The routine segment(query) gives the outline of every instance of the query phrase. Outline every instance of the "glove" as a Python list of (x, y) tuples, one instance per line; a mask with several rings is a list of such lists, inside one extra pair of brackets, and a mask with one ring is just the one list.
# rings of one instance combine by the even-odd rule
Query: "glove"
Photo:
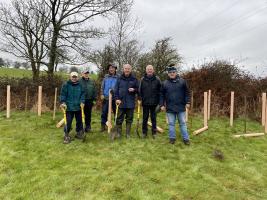
[(112, 88), (110, 91), (111, 95), (114, 95), (114, 90)]
[(84, 107), (85, 104), (84, 103), (80, 103), (80, 107)]
[(67, 109), (67, 105), (64, 103), (63, 102), (60, 106), (61, 109)]
[(100, 98), (102, 100), (104, 100), (105, 96), (104, 98), (104, 95), (101, 95)]

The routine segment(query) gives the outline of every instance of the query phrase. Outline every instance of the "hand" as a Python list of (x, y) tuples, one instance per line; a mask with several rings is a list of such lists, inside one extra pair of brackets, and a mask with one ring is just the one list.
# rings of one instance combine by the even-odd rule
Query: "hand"
[(67, 109), (67, 105), (64, 103), (63, 102), (60, 106), (61, 109)]
[(189, 109), (190, 109), (190, 104), (186, 104), (186, 108)]
[(121, 104), (121, 100), (116, 100), (116, 104), (120, 105)]
[(80, 107), (82, 107), (83, 108), (85, 104), (84, 103), (80, 103)]
[(165, 106), (161, 106), (161, 111), (166, 111), (166, 110)]
[(133, 88), (129, 88), (128, 91), (130, 92), (134, 92), (136, 90)]
[(101, 95), (100, 98), (102, 100), (104, 100), (105, 96), (104, 98), (104, 95)]

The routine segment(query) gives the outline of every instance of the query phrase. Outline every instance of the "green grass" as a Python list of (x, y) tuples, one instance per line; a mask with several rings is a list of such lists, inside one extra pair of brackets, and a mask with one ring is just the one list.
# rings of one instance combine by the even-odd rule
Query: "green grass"
[[(226, 118), (212, 119), (209, 123), (209, 130), (198, 136), (191, 136), (192, 145), (188, 147), (182, 144), (179, 136), (176, 145), (168, 144), (167, 133), (161, 134), (154, 140), (150, 138), (145, 140), (139, 139), (135, 136), (129, 140), (124, 139), (110, 143), (107, 134), (98, 133), (100, 113), (94, 112), (92, 125), (94, 132), (87, 137), (86, 144), (76, 139), (68, 145), (62, 144), (62, 129), (56, 129), (51, 113), (47, 113), (38, 119), (35, 113), (29, 113), (18, 112), (12, 113), (11, 119), (5, 119), (3, 111), (0, 118), (0, 199), (70, 199), (137, 199), (144, 200), (148, 199), (157, 200), (168, 199), (203, 200), (210, 199), (214, 200), (245, 199), (267, 199), (267, 137), (234, 139), (230, 136), (243, 131), (243, 120), (235, 120), (235, 128), (230, 128)], [(194, 131), (202, 126), (200, 117), (194, 117), (192, 127), (190, 122), (188, 127)], [(224, 153), (225, 159), (221, 161), (215, 159), (212, 155), (214, 149), (219, 149)], [(251, 131), (262, 131), (262, 127), (257, 122), (249, 122), (248, 126)], [(159, 125), (165, 128), (165, 116), (161, 113), (159, 117)], [(61, 119), (61, 114), (57, 113), (57, 120)]]
[[(32, 77), (32, 71), (30, 70), (21, 69), (9, 68), (0, 68), (0, 77), (6, 77), (4, 76), (19, 78), (28, 77)], [(61, 72), (57, 72), (54, 74), (60, 75), (64, 77), (68, 78), (68, 74), (66, 73)], [(97, 75), (96, 74), (92, 74), (91, 76), (93, 79), (97, 79)], [(42, 75), (44, 75), (47, 73), (45, 72), (41, 72)]]

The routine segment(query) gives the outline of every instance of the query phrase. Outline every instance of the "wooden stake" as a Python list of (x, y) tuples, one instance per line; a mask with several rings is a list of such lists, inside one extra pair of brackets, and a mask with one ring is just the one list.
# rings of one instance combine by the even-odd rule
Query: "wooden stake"
[(10, 85), (7, 85), (7, 108), (6, 112), (7, 110), (6, 117), (9, 118), (10, 118), (10, 110), (11, 96), (10, 89)]
[(248, 134), (244, 134), (236, 135), (232, 136), (235, 138), (246, 137), (254, 137), (263, 136), (266, 134), (264, 133), (250, 133)]
[(111, 123), (112, 125), (111, 121), (112, 109), (112, 95), (109, 89), (109, 97), (108, 112), (108, 132), (110, 135), (112, 126)]
[(56, 126), (58, 128), (60, 128), (64, 123), (64, 118), (58, 122)]
[(25, 101), (25, 112), (27, 110), (28, 104), (28, 87), (26, 87)]
[(41, 112), (42, 102), (42, 86), (39, 86), (38, 89), (38, 109), (37, 107), (38, 111), (38, 116), (41, 116)]
[[(158, 126), (156, 127), (158, 132), (163, 133), (165, 131), (160, 127)], [(152, 126), (152, 123), (149, 121), (146, 123), (150, 126)]]
[(244, 100), (244, 133), (248, 132), (247, 131), (247, 98), (245, 95)]
[(57, 88), (55, 88), (55, 92), (54, 103), (53, 118), (53, 120), (55, 120), (55, 116), (57, 103)]
[(167, 114), (166, 113), (165, 118), (166, 123), (168, 126), (169, 123)]
[(262, 126), (266, 125), (265, 124), (265, 120), (266, 116), (265, 111), (266, 113), (266, 93), (262, 93)]
[(207, 127), (208, 125), (208, 102), (207, 99), (208, 101), (208, 96), (207, 92), (204, 92), (204, 127)]
[(265, 132), (267, 135), (267, 103), (266, 101), (265, 108)]
[(208, 120), (210, 120), (210, 116), (211, 104), (211, 90), (209, 90), (208, 93)]
[(189, 111), (187, 107), (186, 109), (186, 114), (185, 119), (186, 117), (186, 122), (188, 122)]
[(234, 110), (234, 93), (235, 92), (231, 91), (231, 95), (230, 106), (230, 126), (233, 126), (233, 122)]
[(197, 135), (207, 130), (208, 130), (208, 126), (206, 126), (193, 132), (193, 135)]
[(193, 111), (194, 106), (193, 108), (194, 105), (194, 98), (193, 97), (194, 93), (192, 89), (191, 94), (191, 104), (190, 107), (192, 113)]

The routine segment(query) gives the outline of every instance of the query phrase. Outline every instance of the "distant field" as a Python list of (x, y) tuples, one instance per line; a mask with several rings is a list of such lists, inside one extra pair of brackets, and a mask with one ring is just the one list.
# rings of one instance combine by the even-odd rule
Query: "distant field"
[[(5, 77), (5, 76), (18, 78), (27, 77), (31, 77), (32, 75), (32, 71), (30, 70), (21, 69), (7, 68), (0, 68), (0, 77)], [(64, 75), (67, 79), (67, 74), (62, 72), (56, 72), (57, 75), (62, 75), (64, 78)], [(96, 79), (97, 77), (97, 75), (94, 74), (90, 76), (93, 77), (91, 78)], [(41, 72), (41, 74), (46, 74), (46, 72)]]

